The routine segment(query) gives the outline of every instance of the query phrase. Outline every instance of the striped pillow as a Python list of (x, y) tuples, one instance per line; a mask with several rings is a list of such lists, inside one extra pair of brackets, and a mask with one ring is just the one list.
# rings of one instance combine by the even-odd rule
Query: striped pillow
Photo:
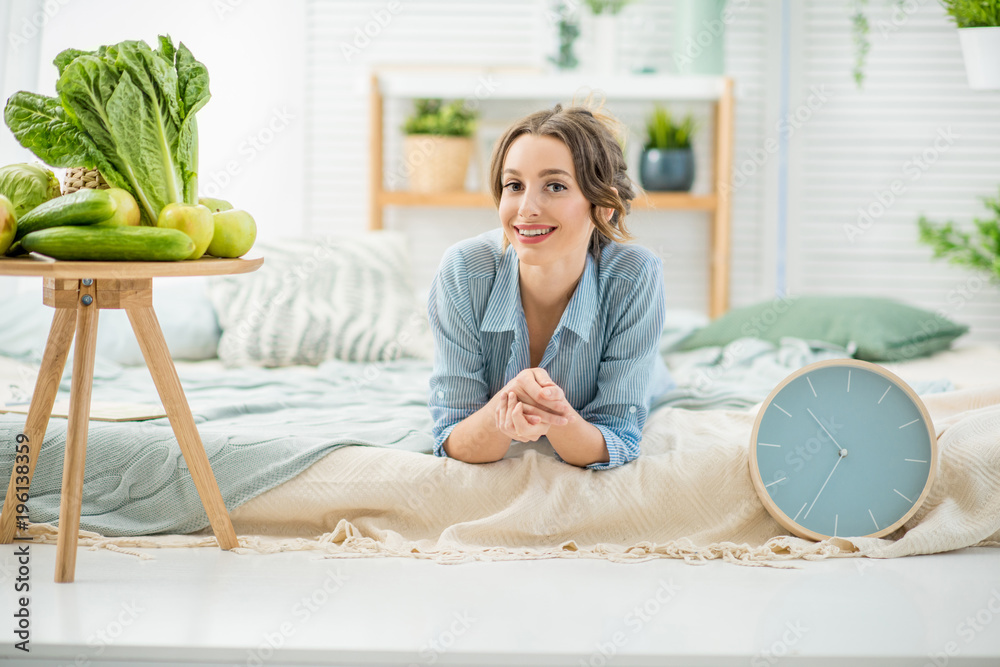
[(254, 273), (210, 278), (208, 292), (223, 331), (218, 348), (219, 359), (228, 367), (251, 366), (277, 367), (301, 364), (314, 365), (333, 358), (357, 362), (394, 360), (402, 356), (407, 340), (418, 334), (422, 320), (415, 306), (406, 239), (402, 233), (381, 230), (353, 236), (342, 235), (256, 244), (254, 253), (264, 256), (264, 264)]

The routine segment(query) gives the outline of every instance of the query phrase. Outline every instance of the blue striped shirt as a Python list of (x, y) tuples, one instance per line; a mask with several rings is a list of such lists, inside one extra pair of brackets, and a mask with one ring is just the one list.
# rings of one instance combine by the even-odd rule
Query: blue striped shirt
[[(588, 469), (610, 469), (627, 463), (639, 457), (641, 435), (652, 400), (675, 387), (658, 349), (666, 316), (661, 259), (642, 246), (612, 242), (604, 247), (598, 263), (588, 251), (584, 272), (546, 348), (540, 364), (581, 417), (602, 431), (609, 454), (610, 462), (589, 464)], [(434, 279), (428, 301), (428, 314), (434, 338), (435, 352), (429, 399), (436, 456), (447, 456), (443, 444), (456, 425), (481, 408), (508, 382), (529, 366), (529, 336), (519, 290), (519, 260), (513, 246), (501, 253), (502, 229), (498, 228), (455, 244), (446, 251)]]

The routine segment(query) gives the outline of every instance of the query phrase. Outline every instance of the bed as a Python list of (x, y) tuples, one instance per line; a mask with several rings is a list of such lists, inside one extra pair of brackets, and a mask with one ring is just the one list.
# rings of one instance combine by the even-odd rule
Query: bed
[[(427, 393), (434, 352), (425, 313), (426, 295), (412, 289), (405, 238), (395, 232), (374, 232), (349, 239), (297, 240), (263, 246), (270, 268), (256, 276), (190, 280), (175, 289), (159, 289), (157, 311), (242, 549), (266, 553), (297, 549), (321, 550), (333, 556), (387, 555), (452, 563), (474, 560), (524, 560), (568, 557), (630, 562), (672, 557), (694, 562), (717, 559), (743, 565), (786, 567), (828, 557), (897, 557), (1000, 543), (1000, 346), (952, 344), (964, 329), (946, 330), (930, 350), (926, 336), (903, 351), (872, 348), (870, 321), (856, 324), (842, 341), (787, 335), (781, 324), (769, 324), (767, 331), (720, 327), (694, 312), (669, 311), (660, 349), (679, 386), (654, 404), (644, 429), (641, 459), (611, 471), (588, 471), (558, 462), (548, 442), (514, 443), (502, 461), (478, 466), (434, 456)], [(901, 358), (883, 363), (920, 393), (934, 420), (940, 439), (940, 473), (926, 502), (908, 523), (888, 538), (837, 538), (818, 543), (789, 536), (764, 510), (749, 480), (747, 446), (756, 410), (771, 388), (792, 371), (815, 361), (863, 354)], [(91, 421), (82, 507), (80, 544), (108, 548), (215, 545), (211, 530), (166, 418), (127, 422)], [(15, 404), (30, 397), (47, 312), (29, 292), (8, 303), (0, 361), (0, 400)], [(158, 404), (156, 391), (122, 321), (102, 315), (93, 393), (94, 401)], [(55, 542), (66, 421), (51, 419), (31, 486), (30, 533), (39, 543)], [(23, 414), (0, 414), (0, 440), (10, 443), (23, 425)], [(788, 309), (780, 299), (745, 315), (758, 323)], [(0, 475), (8, 475), (14, 460), (11, 447), (0, 450)], [(805, 319), (823, 332), (834, 328), (810, 315)], [(57, 400), (69, 390), (69, 362)]]

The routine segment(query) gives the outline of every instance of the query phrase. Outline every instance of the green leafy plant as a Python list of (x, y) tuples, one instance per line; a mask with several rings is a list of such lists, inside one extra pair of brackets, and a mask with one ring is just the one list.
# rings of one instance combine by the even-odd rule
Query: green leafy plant
[(924, 215), (918, 221), (920, 241), (933, 247), (935, 258), (946, 257), (953, 264), (989, 273), (992, 280), (1000, 282), (1000, 197), (995, 199), (985, 198), (984, 202), (993, 215), (992, 219), (974, 219), (975, 232), (956, 229), (954, 223), (949, 221), (942, 224), (931, 223)]
[(606, 13), (614, 15), (619, 13), (630, 0), (586, 0), (586, 4), (593, 14), (598, 15)]
[(561, 69), (574, 69), (579, 62), (573, 50), (575, 40), (580, 36), (580, 28), (569, 7), (565, 2), (561, 1), (556, 6), (555, 15), (557, 19), (559, 42), (559, 51), (556, 57), (549, 56), (548, 60)]
[(55, 167), (97, 169), (111, 186), (130, 191), (142, 209), (143, 224), (155, 225), (161, 208), (172, 202), (197, 204), (198, 136), (195, 115), (210, 99), (208, 69), (196, 59), (182, 42), (176, 49), (168, 36), (160, 36), (156, 51), (142, 41), (126, 41), (89, 52), (69, 48), (59, 53), (54, 60), (59, 76), (56, 84), (57, 98), (21, 91), (11, 96), (4, 110), (5, 121), (17, 140), (48, 165)]
[(959, 28), (984, 27), (1000, 27), (1000, 0), (940, 0), (948, 14)]
[[(868, 0), (853, 0), (851, 19), (851, 34), (854, 47), (854, 66), (852, 70), (852, 75), (859, 90), (863, 87), (867, 58), (871, 48), (870, 36), (871, 24), (868, 15)], [(906, 12), (906, 0), (889, 0), (892, 5), (892, 12)]]
[(691, 137), (695, 129), (695, 122), (693, 116), (687, 115), (680, 123), (675, 122), (670, 112), (661, 106), (656, 104), (653, 114), (647, 120), (646, 124), (647, 134), (646, 149), (659, 149), (663, 150), (676, 149), (691, 148)]
[(854, 11), (851, 18), (852, 22), (852, 40), (854, 44), (854, 51), (855, 61), (852, 73), (856, 85), (859, 89), (863, 86), (865, 65), (870, 48), (870, 26), (866, 11), (868, 2), (864, 0), (854, 0)]
[(467, 137), (472, 136), (475, 130), (475, 122), (478, 115), (476, 111), (468, 107), (463, 100), (457, 100), (445, 105), (441, 99), (417, 99), (414, 103), (414, 112), (405, 122), (403, 129), (407, 135), (420, 134)]

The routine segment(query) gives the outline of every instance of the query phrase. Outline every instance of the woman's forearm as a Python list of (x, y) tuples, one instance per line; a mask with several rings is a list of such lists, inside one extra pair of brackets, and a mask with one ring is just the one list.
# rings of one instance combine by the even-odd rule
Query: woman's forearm
[(485, 463), (500, 460), (507, 453), (512, 439), (498, 430), (495, 421), (495, 412), (499, 394), (497, 394), (483, 407), (456, 425), (444, 443), (444, 450), (449, 457), (469, 463)]
[(576, 412), (568, 424), (560, 426), (554, 425), (549, 428), (547, 436), (551, 445), (563, 460), (570, 464), (582, 467), (599, 462), (605, 463), (611, 461), (603, 434), (597, 427), (589, 423)]

